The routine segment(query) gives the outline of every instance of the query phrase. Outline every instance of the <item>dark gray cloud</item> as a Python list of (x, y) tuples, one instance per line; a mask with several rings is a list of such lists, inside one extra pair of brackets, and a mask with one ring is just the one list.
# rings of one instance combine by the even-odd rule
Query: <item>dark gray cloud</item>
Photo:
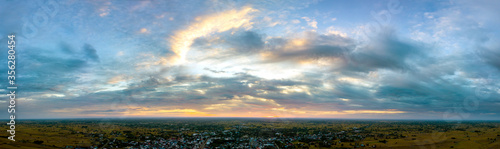
[(84, 51), (85, 56), (94, 61), (100, 62), (99, 61), (99, 55), (98, 57), (96, 49), (91, 45), (89, 44), (84, 44), (83, 49), (83, 53)]
[(190, 46), (192, 47), (204, 50), (213, 50), (222, 47), (229, 49), (224, 51), (216, 57), (212, 57), (210, 58), (225, 59), (231, 59), (237, 56), (248, 55), (256, 54), (259, 51), (263, 50), (265, 45), (264, 40), (265, 36), (253, 31), (239, 31), (234, 33), (228, 32), (221, 33), (217, 38), (211, 37), (202, 37), (195, 39), (193, 44)]
[(18, 72), (17, 81), (20, 86), (29, 86), (29, 88), (24, 88), (24, 90), (28, 92), (33, 91), (40, 91), (56, 89), (58, 85), (68, 84), (77, 80), (79, 76), (74, 74), (86, 72), (84, 70), (90, 66), (89, 61), (80, 57), (75, 55), (67, 57), (51, 51), (51, 50), (35, 48), (28, 48), (25, 50), (19, 50), (17, 56), (16, 71)]
[(251, 31), (246, 31), (236, 35), (236, 37), (233, 37), (229, 39), (225, 39), (228, 40), (229, 45), (234, 48), (237, 49), (238, 52), (243, 53), (251, 52), (255, 50), (261, 50), (264, 46), (263, 36)]
[(477, 53), (484, 62), (496, 68), (500, 71), (500, 47), (487, 48), (485, 47), (481, 47), (476, 51), (478, 51)]
[(211, 72), (214, 73), (225, 73), (225, 71), (219, 70), (221, 71), (211, 69), (209, 68), (205, 68), (203, 69)]
[(355, 52), (351, 53), (351, 57), (352, 67), (361, 67), (358, 69), (371, 70), (381, 68), (403, 70), (407, 70), (412, 68), (409, 63), (411, 58), (416, 58), (425, 59), (428, 61), (433, 61), (430, 59), (425, 57), (425, 48), (420, 47), (415, 44), (397, 39), (397, 37), (391, 36), (387, 36), (389, 37), (379, 36), (378, 40), (371, 41), (369, 44), (358, 48)]
[(279, 38), (271, 39), (268, 46), (268, 52), (273, 53), (264, 61), (267, 62), (295, 61), (306, 60), (313, 60), (321, 58), (336, 58), (349, 59), (348, 57), (349, 53), (353, 51), (355, 47), (352, 39), (347, 38), (336, 35), (319, 35), (315, 33), (307, 33), (307, 42), (305, 46), (297, 46), (290, 49), (284, 49), (287, 46), (285, 45), (289, 43), (289, 39)]

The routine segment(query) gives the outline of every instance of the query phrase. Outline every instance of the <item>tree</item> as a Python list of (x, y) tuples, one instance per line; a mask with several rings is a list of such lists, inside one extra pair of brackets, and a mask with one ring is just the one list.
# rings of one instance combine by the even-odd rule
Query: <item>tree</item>
[(39, 140), (35, 140), (34, 143), (37, 144), (42, 144), (44, 141)]

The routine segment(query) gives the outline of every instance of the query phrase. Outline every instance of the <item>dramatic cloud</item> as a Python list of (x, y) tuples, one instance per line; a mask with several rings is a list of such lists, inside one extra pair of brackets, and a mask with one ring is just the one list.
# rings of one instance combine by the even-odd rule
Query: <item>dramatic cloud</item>
[(192, 24), (185, 29), (177, 32), (171, 37), (170, 42), (172, 51), (177, 55), (172, 58), (179, 60), (173, 63), (181, 62), (185, 61), (187, 52), (189, 51), (189, 47), (193, 44), (194, 40), (200, 37), (203, 37), (215, 32), (222, 32), (230, 30), (230, 29), (243, 27), (244, 28), (250, 28), (252, 23), (251, 21), (252, 17), (248, 14), (257, 10), (250, 7), (246, 7), (239, 10), (230, 10), (211, 15), (194, 18), (196, 22)]
[[(36, 4), (22, 4), (12, 1), (7, 1), (8, 6), (16, 6), (16, 10), (0, 9), (3, 15), (0, 19), (8, 21), (0, 25), (0, 34), (16, 33), (16, 80), (19, 88), (17, 101), (16, 117), (23, 118), (130, 117), (286, 117), (428, 119), (498, 119), (500, 112), (500, 57), (498, 21), (498, 2), (488, 1), (415, 2), (401, 1), (401, 11), (389, 14), (389, 19), (382, 22), (373, 12), (384, 12), (387, 1), (371, 1), (366, 3), (352, 2), (257, 1), (253, 2), (233, 1), (110, 1), (102, 5), (95, 2), (57, 2), (57, 13), (49, 15), (46, 24), (33, 22), (33, 15), (40, 6)], [(22, 28), (24, 24), (32, 24), (36, 32), (28, 36)], [(0, 83), (0, 90), (6, 92), (6, 83)], [(7, 43), (6, 37), (1, 37), (0, 42)], [(1, 52), (0, 57), (7, 57), (7, 52)], [(0, 71), (7, 72), (7, 67), (0, 67)], [(6, 81), (7, 73), (1, 76)], [(8, 113), (0, 113), (5, 118)]]

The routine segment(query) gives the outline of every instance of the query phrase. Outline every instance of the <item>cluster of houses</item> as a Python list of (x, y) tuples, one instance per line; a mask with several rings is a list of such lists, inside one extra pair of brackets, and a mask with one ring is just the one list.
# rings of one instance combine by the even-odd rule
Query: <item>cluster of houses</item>
[[(262, 149), (267, 148), (300, 148), (308, 146), (329, 147), (346, 142), (354, 142), (363, 140), (366, 136), (359, 133), (363, 130), (358, 129), (354, 129), (348, 132), (344, 131), (336, 132), (330, 132), (324, 133), (320, 132), (316, 134), (307, 134), (285, 135), (281, 132), (275, 130), (272, 135), (260, 136), (253, 134), (247, 134), (239, 129), (231, 129), (229, 130), (221, 130), (212, 132), (184, 133), (181, 131), (177, 136), (169, 138), (165, 138), (158, 136), (144, 135), (146, 136), (139, 136), (140, 140), (132, 141), (127, 141), (107, 138), (102, 135), (95, 135), (95, 141), (100, 142), (98, 146), (92, 146), (89, 148), (119, 148), (142, 149), (150, 148), (159, 149), (174, 149), (193, 148), (202, 149), (206, 148), (223, 149), (231, 148), (246, 149), (253, 149), (258, 148)], [(114, 132), (112, 136), (119, 136), (130, 132), (118, 133)], [(366, 146), (363, 144), (355, 144), (358, 146)]]

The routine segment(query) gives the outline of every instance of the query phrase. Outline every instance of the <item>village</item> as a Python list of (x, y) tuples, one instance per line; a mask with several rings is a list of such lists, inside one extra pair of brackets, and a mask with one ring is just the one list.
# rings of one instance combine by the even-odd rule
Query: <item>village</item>
[[(191, 131), (187, 128), (184, 134), (185, 129), (181, 129), (180, 135), (169, 138), (158, 137), (149, 135), (148, 136), (140, 135), (140, 142), (119, 140), (101, 137), (97, 137), (96, 141), (103, 143), (98, 146), (91, 146), (91, 148), (99, 148), (103, 147), (114, 148), (239, 148), (243, 149), (258, 148), (300, 148), (309, 146), (328, 147), (339, 144), (346, 143), (352, 146), (360, 147), (364, 147), (370, 144), (364, 144), (352, 143), (363, 139), (367, 135), (360, 135), (361, 130), (357, 128), (352, 128), (350, 132), (343, 131), (332, 133), (333, 132), (324, 133), (320, 132), (316, 134), (286, 135), (282, 132), (272, 129), (265, 129), (264, 132), (268, 132), (269, 134), (261, 136), (252, 136), (249, 134), (258, 134), (255, 132), (247, 131), (246, 133), (239, 128), (236, 128), (228, 130), (220, 130), (213, 132), (199, 132), (188, 135)], [(128, 131), (111, 133), (115, 136), (127, 136), (131, 133)], [(306, 143), (295, 143), (297, 142), (308, 142)], [(371, 147), (376, 147), (376, 145), (372, 145)]]

